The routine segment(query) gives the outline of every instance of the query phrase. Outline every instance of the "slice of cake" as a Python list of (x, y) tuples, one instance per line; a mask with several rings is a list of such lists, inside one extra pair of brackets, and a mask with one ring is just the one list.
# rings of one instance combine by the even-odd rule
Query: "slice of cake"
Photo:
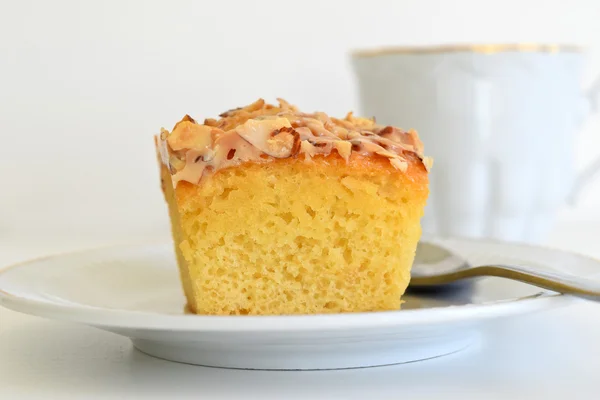
[(302, 314), (397, 310), (410, 278), (410, 270), (421, 231), (420, 221), (428, 194), (428, 159), (423, 157), (423, 146), (415, 132), (376, 124), (374, 120), (353, 117), (351, 113), (343, 119), (332, 118), (321, 112), (303, 113), (283, 100), (277, 106), (268, 104), (261, 99), (250, 105), (225, 112), (220, 117), (199, 123), (187, 115), (169, 132), (163, 129), (156, 141), (164, 193), (169, 206), (173, 238), (188, 309), (197, 314), (227, 315), (234, 314)]

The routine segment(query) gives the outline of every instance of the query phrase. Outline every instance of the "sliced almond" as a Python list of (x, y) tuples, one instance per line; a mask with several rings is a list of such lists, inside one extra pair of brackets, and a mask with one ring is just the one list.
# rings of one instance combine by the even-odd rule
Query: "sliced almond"
[(334, 133), (327, 130), (322, 122), (316, 119), (308, 119), (307, 117), (305, 125), (311, 130), (314, 135), (320, 137), (331, 137), (337, 139), (337, 137)]
[(386, 126), (386, 127), (382, 129), (378, 132), (377, 133), (381, 136), (385, 136), (393, 133), (394, 131), (395, 133), (395, 128), (391, 126)]
[(219, 126), (218, 125), (218, 121), (216, 119), (210, 118), (208, 118), (204, 120), (204, 125), (215, 127)]
[(235, 108), (222, 113), (219, 116), (224, 118), (233, 116), (234, 115), (241, 111), (249, 112), (250, 113), (261, 109), (265, 106), (265, 102), (262, 98), (249, 105), (242, 108), (242, 107)]
[(311, 144), (308, 140), (302, 140), (301, 143), (300, 148), (301, 152), (305, 154), (309, 157), (315, 156), (314, 155), (318, 152), (316, 151), (316, 147)]
[[(292, 157), (298, 154), (300, 149), (301, 144), (300, 135), (292, 128), (284, 128), (287, 132), (291, 132), (291, 133), (293, 137), (293, 144), (290, 152)], [(280, 133), (281, 135), (281, 130)]]
[(429, 157), (424, 157), (422, 161), (427, 171), (429, 172), (433, 166), (434, 161), (433, 158)]
[(352, 151), (352, 145), (350, 142), (346, 141), (339, 140), (334, 142), (333, 141), (333, 146), (338, 152), (343, 159), (347, 162), (348, 162)]
[(355, 128), (362, 129), (372, 130), (375, 126), (375, 118), (371, 119), (359, 117), (355, 117), (352, 112), (349, 112), (344, 119), (352, 124)]
[(284, 158), (292, 155), (292, 151), (300, 148), (299, 135), (291, 126), (290, 122), (285, 118), (273, 118), (275, 119), (253, 120), (248, 120), (242, 125), (235, 128), (235, 130), (240, 136), (260, 150), (269, 155), (278, 158)]
[(180, 120), (180, 121), (176, 123), (173, 129), (174, 130), (182, 123), (186, 122), (190, 122), (195, 124), (196, 122), (192, 117), (187, 114)]
[(412, 129), (407, 132), (408, 137), (410, 137), (414, 150), (416, 151), (418, 155), (422, 156), (423, 154), (424, 146), (418, 135), (418, 133), (414, 130)]
[(207, 126), (197, 124), (190, 121), (181, 121), (176, 127), (167, 139), (167, 141), (172, 150), (177, 151), (185, 149), (191, 149), (202, 150), (210, 146), (212, 142), (211, 132), (214, 128)]
[(312, 132), (308, 127), (296, 127), (298, 128), (294, 128), (298, 133), (300, 136), (301, 140), (307, 140), (314, 139), (315, 137)]
[(390, 162), (394, 167), (402, 172), (406, 172), (408, 168), (408, 163), (404, 160), (397, 157), (396, 158), (392, 158), (391, 157)]
[(225, 118), (233, 116), (234, 114), (242, 109), (241, 107), (236, 107), (238, 108), (231, 109), (219, 114), (220, 117)]
[(164, 141), (165, 140), (166, 140), (169, 134), (169, 133), (166, 129), (162, 128), (161, 127), (160, 139)]
[(169, 158), (169, 164), (177, 171), (178, 171), (182, 170), (185, 166), (185, 161), (178, 158), (174, 155), (171, 155)]
[(290, 110), (294, 112), (296, 112), (298, 111), (296, 107), (292, 105), (291, 105), (285, 100), (281, 98), (277, 98), (277, 100), (279, 103), (279, 108), (280, 108), (284, 110)]

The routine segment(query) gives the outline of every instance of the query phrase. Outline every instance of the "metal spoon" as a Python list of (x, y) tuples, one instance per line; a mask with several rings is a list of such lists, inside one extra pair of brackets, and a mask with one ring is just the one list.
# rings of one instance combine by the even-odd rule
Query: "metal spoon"
[(526, 266), (514, 265), (494, 265), (472, 266), (464, 259), (441, 246), (421, 241), (418, 246), (411, 273), (410, 288), (430, 288), (447, 285), (469, 278), (492, 276), (515, 280), (553, 291), (584, 298), (595, 301), (600, 301), (600, 283), (595, 281), (556, 271), (548, 271)]

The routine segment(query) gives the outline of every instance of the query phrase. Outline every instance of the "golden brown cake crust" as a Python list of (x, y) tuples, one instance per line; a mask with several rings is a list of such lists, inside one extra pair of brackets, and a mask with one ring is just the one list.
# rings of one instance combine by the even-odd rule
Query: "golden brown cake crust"
[(350, 113), (343, 119), (333, 118), (321, 112), (304, 113), (280, 98), (278, 107), (259, 100), (249, 105), (222, 113), (220, 119), (206, 119), (202, 125), (187, 115), (175, 125), (172, 132), (163, 129), (156, 142), (161, 161), (171, 173), (174, 186), (183, 181), (198, 184), (203, 176), (212, 174), (219, 170), (241, 165), (247, 162), (259, 163), (270, 162), (280, 159), (300, 159), (310, 163), (312, 158), (337, 154), (348, 165), (356, 162), (365, 163), (365, 158), (382, 159), (394, 169), (405, 172), (411, 161), (416, 159), (427, 171), (432, 161), (423, 155), (423, 146), (415, 130), (404, 131), (396, 127), (379, 125), (374, 120), (355, 117)]
[[(332, 153), (328, 155), (315, 157), (310, 164), (299, 158), (273, 160), (272, 163), (293, 163), (306, 169), (310, 169), (312, 163), (322, 164), (321, 163), (338, 168), (345, 168), (347, 172), (358, 171), (368, 175), (373, 174), (391, 174), (396, 175), (396, 179), (410, 190), (418, 192), (422, 192), (426, 198), (428, 194), (428, 172), (425, 166), (418, 156), (412, 153), (407, 153), (403, 155), (407, 160), (407, 169), (404, 171), (399, 171), (392, 167), (387, 158), (379, 155), (369, 156), (365, 156), (358, 153), (353, 153), (350, 157), (350, 162), (348, 162), (337, 153)], [(195, 189), (196, 185), (182, 180), (177, 187), (177, 202), (179, 207), (186, 207), (196, 194)], [(226, 172), (227, 168), (215, 172), (213, 177)], [(242, 169), (251, 164), (247, 163), (236, 167)]]

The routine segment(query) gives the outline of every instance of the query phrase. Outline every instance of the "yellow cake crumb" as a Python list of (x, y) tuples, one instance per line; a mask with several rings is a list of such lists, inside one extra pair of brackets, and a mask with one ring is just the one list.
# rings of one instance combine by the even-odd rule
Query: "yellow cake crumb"
[(171, 201), (172, 214), (179, 214), (173, 225), (189, 309), (200, 314), (226, 315), (235, 314), (293, 314), (351, 312), (399, 309), (401, 296), (409, 283), (410, 269), (421, 232), (419, 223), (427, 195), (427, 182), (425, 170), (415, 162), (411, 167), (413, 176), (391, 170), (384, 159), (363, 163), (354, 161), (352, 168), (339, 165), (346, 162), (339, 156), (335, 155), (307, 164), (301, 161), (283, 161), (266, 164), (250, 164), (220, 171), (201, 186), (180, 182), (176, 189), (176, 198)]

